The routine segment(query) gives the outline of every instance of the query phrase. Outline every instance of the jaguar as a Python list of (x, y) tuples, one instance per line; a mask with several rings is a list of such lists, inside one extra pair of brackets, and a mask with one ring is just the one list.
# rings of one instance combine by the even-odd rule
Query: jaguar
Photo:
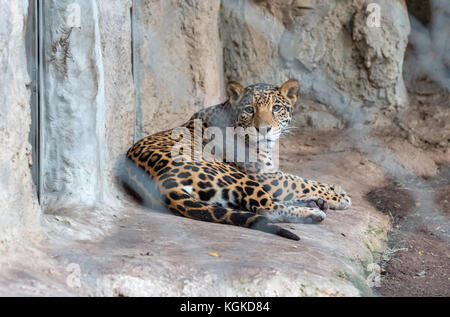
[[(351, 199), (341, 187), (306, 179), (279, 171), (274, 161), (273, 149), (276, 142), (288, 131), (293, 115), (293, 110), (298, 98), (300, 85), (297, 80), (291, 79), (280, 86), (259, 83), (244, 87), (236, 82), (230, 82), (227, 87), (227, 100), (220, 104), (203, 109), (196, 113), (182, 126), (153, 134), (140, 140), (129, 149), (126, 155), (127, 164), (125, 168), (126, 184), (147, 207), (159, 210), (168, 210), (177, 215), (203, 221), (240, 226), (258, 230), (295, 240), (300, 239), (297, 235), (278, 224), (282, 222), (318, 223), (324, 220), (328, 209), (348, 209), (351, 205)], [(212, 158), (204, 153), (205, 148), (213, 139), (208, 130), (214, 127), (224, 132), (229, 128), (244, 130), (244, 135), (233, 135), (232, 141), (239, 139), (244, 146), (245, 153), (243, 161), (235, 159), (241, 151), (236, 151), (230, 156), (223, 154), (237, 147), (229, 144), (230, 139), (222, 143), (222, 150), (214, 148)], [(255, 155), (251, 160), (249, 154), (252, 150)]]

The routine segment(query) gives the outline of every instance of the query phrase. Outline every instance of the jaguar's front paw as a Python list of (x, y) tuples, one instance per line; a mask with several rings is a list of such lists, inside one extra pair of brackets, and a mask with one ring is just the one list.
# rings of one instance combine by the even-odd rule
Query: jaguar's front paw
[(321, 210), (315, 210), (317, 211), (313, 211), (310, 215), (306, 217), (305, 222), (308, 223), (317, 223), (322, 222), (326, 217), (326, 213)]
[(309, 201), (310, 207), (314, 208), (318, 208), (324, 212), (326, 212), (327, 211), (329, 207), (328, 203), (325, 199), (321, 198), (317, 198), (316, 200)]
[(333, 210), (344, 210), (349, 208), (352, 204), (351, 198), (346, 194), (334, 194), (328, 201), (329, 208)]
[(324, 198), (326, 198), (329, 208), (333, 210), (344, 210), (349, 208), (352, 204), (352, 202), (350, 198), (347, 194), (342, 188), (342, 187), (335, 185), (327, 185), (327, 190), (325, 194), (324, 193)]

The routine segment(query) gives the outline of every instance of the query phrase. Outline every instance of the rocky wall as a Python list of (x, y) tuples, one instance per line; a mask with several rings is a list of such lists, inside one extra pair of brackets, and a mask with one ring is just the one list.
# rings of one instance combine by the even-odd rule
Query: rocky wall
[[(62, 1), (43, 1), (43, 57), (43, 80), (41, 88), (45, 92), (41, 109), (41, 125), (43, 132), (41, 143), (43, 153), (41, 165), (43, 186), (41, 190), (42, 204), (53, 210), (62, 204), (67, 205), (84, 203), (90, 205), (105, 198), (105, 170), (104, 166), (105, 146), (105, 118), (106, 114), (103, 60), (99, 26), (99, 13), (96, 1), (79, 1), (66, 0)], [(74, 3), (80, 8), (79, 24), (69, 24), (67, 10)]]
[(0, 0), (0, 9), (0, 64), (1, 73), (0, 80), (0, 180), (0, 248), (16, 243), (26, 236), (31, 241), (40, 236), (40, 225), (39, 221), (40, 211), (31, 174), (31, 146), (29, 142), (29, 136), (31, 123), (30, 108), (30, 91), (31, 81), (28, 75), (25, 45), (25, 30), (28, 7), (27, 1), (16, 1)]
[(98, 1), (99, 15), (99, 27), (103, 61), (105, 96), (105, 154), (104, 159), (106, 171), (105, 176), (109, 194), (108, 199), (112, 205), (117, 203), (117, 197), (122, 197), (122, 189), (116, 176), (119, 174), (120, 160), (133, 142), (135, 127), (135, 92), (132, 69), (132, 25), (131, 16), (132, 0), (109, 0), (107, 1)]
[[(114, 204), (118, 192), (114, 175), (117, 160), (124, 154), (133, 141), (134, 123), (134, 89), (132, 80), (131, 27), (131, 1), (71, 1), (46, 1), (43, 8), (44, 24), (44, 78), (43, 89), (45, 93), (42, 118), (43, 124), (43, 156), (42, 173), (43, 177), (42, 202), (50, 210), (62, 205), (88, 205)], [(80, 18), (79, 25), (72, 25), (69, 20), (69, 7), (74, 4), (79, 6)]]
[[(331, 112), (348, 121), (372, 122), (376, 125), (382, 125), (386, 123), (382, 116), (392, 117), (398, 109), (407, 106), (407, 96), (401, 73), (404, 55), (410, 29), (407, 10), (403, 0), (393, 1), (378, 0), (370, 2), (379, 5), (379, 27), (375, 24), (368, 25), (367, 21), (372, 11), (367, 11), (367, 1), (353, 0), (278, 1), (252, 0), (224, 0), (221, 12), (221, 29), (224, 51), (225, 78), (240, 81), (245, 84), (256, 82), (280, 83), (289, 78), (297, 78), (302, 85), (299, 111), (314, 118), (322, 116), (323, 106), (313, 103), (318, 101)], [(324, 123), (310, 118), (310, 124), (316, 127), (324, 128), (324, 124), (333, 127), (340, 125), (339, 119), (331, 118)], [(365, 111), (359, 118), (351, 117), (354, 111)]]
[(204, 1), (200, 0), (183, 1), (173, 0), (156, 0), (152, 1), (136, 1), (135, 14), (134, 50), (135, 54), (134, 74), (137, 94), (136, 103), (136, 139), (155, 132), (174, 127), (186, 121), (196, 111), (204, 107), (217, 104), (224, 101), (224, 90), (222, 46), (219, 34), (219, 14), (221, 6), (221, 0)]

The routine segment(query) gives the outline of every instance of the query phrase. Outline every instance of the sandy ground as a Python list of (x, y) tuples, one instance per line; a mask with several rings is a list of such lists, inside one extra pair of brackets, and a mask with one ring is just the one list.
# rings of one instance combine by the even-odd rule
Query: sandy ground
[(433, 192), (435, 199), (435, 208), (444, 216), (446, 221), (436, 224), (427, 220), (417, 208), (422, 204), (417, 198), (411, 182), (405, 184), (393, 182), (387, 186), (375, 190), (368, 193), (367, 198), (380, 210), (391, 217), (393, 226), (389, 233), (389, 243), (382, 259), (381, 266), (382, 283), (375, 289), (376, 293), (382, 296), (441, 296), (446, 297), (450, 296), (450, 254), (448, 225), (450, 224), (450, 166), (442, 166), (438, 175), (431, 179), (421, 181), (418, 185), (425, 191)]

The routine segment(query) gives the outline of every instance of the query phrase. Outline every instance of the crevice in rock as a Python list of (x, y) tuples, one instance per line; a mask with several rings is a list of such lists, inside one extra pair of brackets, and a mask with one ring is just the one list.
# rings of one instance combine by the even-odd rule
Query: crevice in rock
[(27, 21), (25, 35), (27, 68), (31, 81), (30, 85), (31, 93), (30, 103), (31, 115), (31, 124), (29, 136), (29, 141), (32, 148), (32, 178), (36, 188), (38, 199), (40, 198), (40, 113), (40, 58), (40, 2), (36, 0), (31, 0), (28, 7)]

